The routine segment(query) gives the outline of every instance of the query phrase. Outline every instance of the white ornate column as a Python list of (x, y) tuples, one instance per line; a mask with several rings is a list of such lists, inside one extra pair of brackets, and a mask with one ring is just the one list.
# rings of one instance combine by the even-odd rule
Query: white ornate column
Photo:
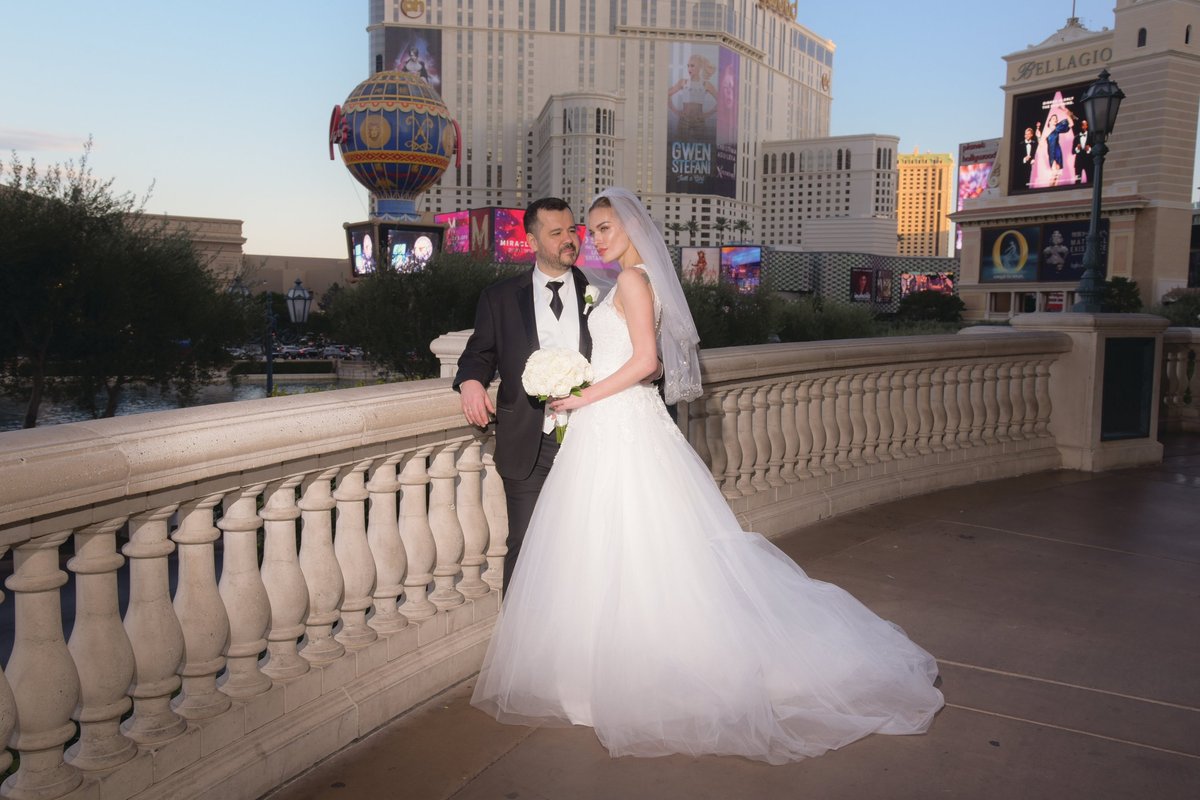
[(264, 504), (258, 515), (263, 520), (264, 534), (262, 568), (261, 573), (271, 612), (267, 635), (267, 656), (260, 669), (273, 680), (281, 680), (305, 674), (310, 668), (310, 662), (298, 653), (298, 641), (305, 631), (305, 620), (308, 614), (308, 588), (300, 565), (297, 544), (297, 521), (301, 514), (296, 499), (296, 490), (303, 477), (298, 475), (268, 485), (264, 495)]
[(962, 448), (971, 448), (974, 443), (972, 435), (974, 428), (973, 422), (975, 415), (973, 379), (974, 365), (964, 365), (959, 368), (958, 383), (958, 403), (960, 411), (960, 419), (957, 443)]
[(707, 441), (710, 458), (709, 464), (710, 470), (715, 482), (719, 485), (723, 482), (727, 465), (727, 461), (723, 433), (724, 415), (723, 406), (727, 392), (720, 390), (712, 392), (708, 397), (703, 398), (705, 405), (705, 437)]
[(344, 645), (333, 637), (332, 629), (338, 618), (344, 588), (342, 571), (334, 552), (331, 513), (336, 504), (331, 494), (331, 482), (339, 470), (332, 468), (322, 472), (305, 477), (301, 484), (301, 498), (298, 504), (301, 511), (302, 530), (299, 563), (305, 578), (308, 592), (308, 614), (305, 620), (305, 639), (300, 650), (300, 655), (315, 665), (334, 661), (345, 653)]
[(1008, 429), (1011, 423), (1013, 410), (1010, 395), (1010, 384), (1011, 376), (1009, 363), (1000, 363), (995, 366), (996, 384), (997, 414), (995, 432), (996, 439), (1001, 442), (1009, 441)]
[(723, 495), (728, 499), (734, 499), (742, 496), (738, 486), (741, 462), (744, 457), (741, 448), (739, 433), (739, 406), (740, 390), (733, 390), (724, 391), (721, 397), (721, 427), (722, 443), (725, 453), (724, 463), (725, 467), (721, 482)]
[(848, 457), (850, 464), (854, 466), (865, 466), (864, 447), (867, 430), (864, 412), (865, 376), (861, 373), (856, 372), (850, 377), (849, 388), (850, 445)]
[(766, 478), (770, 457), (770, 451), (771, 445), (768, 426), (768, 386), (764, 385), (753, 390), (752, 399), (752, 426), (755, 449), (754, 471), (750, 481), (754, 491), (764, 491), (770, 488)]
[(1035, 431), (1039, 437), (1047, 437), (1051, 435), (1048, 428), (1052, 408), (1050, 398), (1049, 385), (1051, 360), (1045, 359), (1037, 362), (1036, 386), (1037, 412)]
[(458, 517), (463, 536), (464, 548), (461, 562), (462, 579), (456, 588), (467, 598), (481, 597), (489, 593), (490, 587), (482, 580), (482, 569), (486, 562), (484, 552), (489, 542), (489, 528), (483, 506), (481, 439), (477, 437), (466, 444), (458, 463), (459, 478), (456, 492)]
[(944, 375), (945, 367), (938, 366), (928, 370), (930, 386), (929, 395), (929, 405), (932, 415), (932, 426), (928, 440), (928, 447), (937, 454), (946, 450), (944, 442), (947, 420), (946, 409), (944, 403)]
[(809, 472), (812, 477), (818, 477), (826, 474), (823, 462), (827, 441), (827, 436), (824, 418), (824, 387), (825, 379), (819, 378), (813, 380), (809, 388), (809, 426), (812, 436), (812, 448), (809, 460)]
[(834, 401), (835, 423), (837, 435), (837, 445), (834, 460), (835, 465), (838, 470), (847, 470), (850, 466), (849, 453), (852, 440), (852, 428), (850, 416), (850, 393), (849, 389), (850, 377), (846, 373), (837, 378), (833, 388), (834, 394)]
[(893, 460), (891, 449), (894, 433), (894, 419), (891, 408), (892, 398), (891, 386), (892, 372), (885, 371), (878, 376), (876, 382), (877, 390), (875, 407), (879, 425), (879, 439), (876, 451), (876, 456), (880, 462), (887, 462)]
[(932, 453), (931, 439), (933, 422), (932, 405), (932, 385), (929, 367), (916, 371), (916, 406), (918, 421), (917, 435), (915, 445), (918, 453), (925, 455)]
[(1036, 438), (1036, 427), (1038, 403), (1036, 393), (1037, 361), (1029, 361), (1024, 363), (1023, 372), (1023, 388), (1022, 393), (1025, 412), (1022, 427), (1022, 438), (1027, 439)]
[(160, 743), (182, 734), (186, 729), (186, 722), (170, 708), (171, 698), (182, 683), (177, 671), (183, 662), (184, 642), (182, 627), (175, 613), (170, 594), (168, 557), (175, 551), (175, 545), (168, 537), (168, 520), (178, 506), (172, 505), (132, 517), (129, 523), (129, 541), (121, 550), (129, 560), (130, 595), (124, 625), (134, 651), (136, 672), (130, 693), (133, 699), (133, 715), (121, 725), (125, 735), (142, 745)]
[(179, 575), (173, 605), (184, 637), (184, 659), (180, 672), (182, 683), (180, 692), (172, 701), (172, 708), (182, 717), (189, 720), (210, 718), (223, 712), (231, 706), (230, 697), (217, 689), (217, 677), (227, 664), (224, 653), (229, 641), (229, 619), (218, 588), (215, 564), (215, 544), (222, 534), (214, 523), (214, 509), (222, 500), (223, 494), (215, 494), (183, 504), (179, 509), (180, 524), (172, 536), (178, 551)]
[(784, 484), (782, 473), (786, 448), (782, 421), (783, 413), (783, 384), (773, 382), (766, 390), (766, 429), (770, 452), (765, 479), (768, 486), (780, 486)]
[(708, 397), (703, 396), (687, 404), (687, 424), (686, 438), (701, 459), (707, 466), (711, 467), (712, 459), (708, 444), (707, 433), (707, 407)]
[(943, 439), (943, 444), (946, 450), (954, 450), (959, 448), (958, 436), (961, 417), (959, 390), (959, 367), (955, 364), (946, 368), (943, 375), (944, 379), (945, 433)]
[(409, 621), (399, 610), (399, 598), (403, 591), (403, 578), (408, 564), (399, 529), (397, 494), (401, 485), (397, 478), (396, 465), (403, 455), (394, 455), (375, 466), (366, 485), (370, 500), (368, 513), (367, 538), (375, 566), (376, 583), (373, 595), (374, 614), (368, 624), (381, 634), (393, 633), (407, 626)]
[(917, 444), (920, 433), (920, 415), (917, 404), (917, 380), (918, 370), (910, 369), (903, 374), (903, 409), (906, 421), (903, 449), (907, 456), (916, 456), (920, 454)]
[(972, 416), (970, 441), (972, 445), (981, 446), (985, 444), (983, 433), (986, 426), (987, 408), (985, 397), (986, 388), (985, 379), (986, 366), (982, 364), (976, 364), (972, 366), (970, 382), (970, 389)]
[(456, 510), (455, 484), (458, 473), (455, 463), (457, 452), (462, 442), (452, 442), (438, 448), (429, 471), (431, 482), (429, 518), (436, 548), (436, 563), (433, 571), (434, 590), (429, 597), (430, 601), (441, 610), (461, 605), (465, 600), (464, 596), (455, 588), (456, 580), (461, 572), (460, 561), (464, 552), (464, 542), (463, 533)]
[(430, 481), (426, 461), (433, 448), (426, 447), (409, 457), (405, 463), (399, 479), (401, 485), (400, 530), (407, 557), (408, 570), (404, 579), (405, 595), (400, 610), (409, 620), (422, 619), (434, 616), (438, 609), (429, 600), (428, 589), (433, 580), (433, 570), (436, 560), (436, 546), (428, 515), (427, 488)]
[(907, 458), (907, 454), (904, 447), (905, 439), (908, 433), (908, 417), (904, 409), (905, 399), (904, 380), (906, 372), (902, 370), (895, 370), (890, 377), (890, 410), (892, 418), (892, 433), (889, 451), (893, 459)]
[(780, 476), (786, 484), (794, 482), (799, 479), (796, 470), (800, 444), (796, 421), (796, 390), (799, 384), (795, 381), (790, 381), (783, 386), (780, 397), (782, 405), (780, 416), (781, 432), (784, 440), (783, 461)]
[(8, 744), (20, 754), (19, 768), (3, 782), (4, 796), (16, 800), (43, 800), (60, 797), (78, 786), (82, 780), (80, 773), (64, 761), (63, 746), (76, 732), (71, 716), (80, 695), (79, 676), (63, 636), (60, 591), (68, 576), (59, 569), (59, 547), (71, 534), (67, 530), (33, 539), (14, 547), (14, 572), (4, 583), (14, 594), (15, 629), (13, 646), (6, 673), (16, 703), (17, 727)]
[(495, 435), (490, 433), (484, 445), (482, 456), (484, 466), (483, 479), (484, 508), (489, 530), (489, 539), (487, 555), (488, 568), (484, 575), (485, 580), (493, 590), (501, 590), (504, 556), (507, 552), (506, 541), (508, 530), (507, 506), (502, 479), (496, 468), (494, 459), (495, 443)]
[(96, 770), (115, 767), (133, 758), (137, 751), (135, 743), (120, 733), (120, 718), (133, 706), (127, 693), (134, 674), (134, 654), (121, 620), (118, 598), (117, 571), (126, 561), (116, 550), (116, 532), (124, 525), (126, 517), (119, 517), (75, 532), (75, 556), (66, 564), (75, 577), (76, 603), (75, 620), (68, 647), (78, 672), (81, 692), (79, 702), (73, 715), (80, 725), (79, 740), (67, 750), (66, 761), (81, 769)]
[(242, 699), (256, 696), (270, 690), (272, 679), (262, 672), (258, 664), (259, 654), (268, 648), (266, 636), (271, 618), (270, 603), (258, 564), (257, 536), (261, 521), (257, 513), (257, 500), (266, 484), (258, 484), (242, 488), (224, 499), (224, 513), (218, 524), (223, 533), (223, 560), (218, 588), (229, 618), (230, 636), (226, 649), (226, 670), (218, 680), (218, 688), (232, 697)]
[(334, 637), (347, 647), (362, 647), (378, 639), (378, 633), (366, 623), (367, 612), (371, 605), (376, 579), (374, 560), (367, 541), (366, 522), (366, 501), (368, 497), (364, 475), (371, 463), (368, 459), (341, 471), (333, 496), (337, 511), (334, 546), (335, 554), (342, 571), (343, 583), (343, 599), (340, 607), (342, 628)]
[(802, 480), (812, 476), (810, 468), (814, 445), (814, 440), (810, 416), (810, 394), (812, 383), (812, 379), (801, 380), (795, 390), (796, 404), (795, 415), (798, 444), (795, 470), (797, 478)]
[(864, 376), (862, 383), (863, 394), (860, 405), (865, 427), (862, 455), (864, 462), (869, 465), (879, 463), (880, 459), (877, 454), (880, 442), (881, 429), (877, 406), (878, 400), (878, 383), (879, 373), (872, 372)]
[(755, 388), (748, 387), (739, 391), (737, 399), (737, 439), (740, 455), (740, 462), (736, 484), (739, 494), (743, 496), (752, 496), (756, 490), (753, 484), (754, 471), (757, 458), (757, 451), (755, 443), (753, 418), (754, 414), (754, 400)]

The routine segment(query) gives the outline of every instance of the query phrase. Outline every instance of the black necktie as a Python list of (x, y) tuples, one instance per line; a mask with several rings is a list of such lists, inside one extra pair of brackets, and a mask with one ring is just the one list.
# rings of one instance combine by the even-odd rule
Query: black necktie
[(550, 302), (550, 307), (556, 318), (560, 318), (563, 308), (563, 303), (558, 291), (563, 287), (563, 281), (549, 281), (546, 286), (552, 290), (553, 296)]

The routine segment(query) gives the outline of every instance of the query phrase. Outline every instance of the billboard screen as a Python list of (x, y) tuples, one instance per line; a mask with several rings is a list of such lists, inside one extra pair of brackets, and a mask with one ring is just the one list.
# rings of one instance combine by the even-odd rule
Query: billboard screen
[(1009, 194), (1066, 189), (1090, 185), (1092, 178), (1092, 147), (1087, 120), (1082, 118), (1083, 108), (1078, 101), (1090, 84), (1079, 83), (1017, 96), (1013, 98), (1011, 140)]
[[(980, 197), (989, 189), (994, 189), (998, 181), (992, 178), (994, 166), (1000, 149), (1001, 139), (990, 139), (959, 144), (957, 174), (957, 200), (956, 211), (962, 211), (965, 201)], [(956, 249), (962, 249), (962, 231), (959, 227), (956, 231)]]
[(902, 273), (900, 277), (900, 296), (904, 297), (915, 292), (928, 291), (935, 291), (950, 295), (954, 294), (954, 274), (941, 272), (933, 274), (922, 274)]
[[(1084, 273), (1083, 261), (1089, 224), (1087, 220), (1053, 222), (1035, 226), (984, 228), (981, 235), (980, 282), (1077, 282)], [(1108, 219), (1101, 219), (1098, 230), (1098, 255), (1101, 266), (1107, 264), (1108, 238)]]
[(497, 262), (531, 264), (535, 262), (535, 254), (528, 244), (524, 227), (524, 209), (510, 208), (495, 208), (493, 217), (494, 257)]
[(407, 72), (422, 77), (440, 96), (441, 88), (442, 41), (440, 30), (433, 28), (411, 28), (396, 26), (386, 26), (384, 35), (383, 69)]
[(737, 245), (720, 247), (720, 273), (723, 279), (736, 287), (739, 292), (751, 294), (759, 287), (761, 275), (762, 248), (758, 246)]
[(681, 251), (681, 276), (684, 281), (690, 281), (696, 283), (713, 284), (717, 283), (720, 273), (721, 256), (719, 248), (683, 247)]
[(381, 225), (379, 231), (379, 239), (386, 244), (387, 266), (395, 271), (405, 273), (422, 271), (431, 257), (441, 249), (442, 233), (441, 227), (410, 225)]
[(874, 275), (872, 269), (852, 269), (850, 284), (850, 301), (857, 303), (869, 303), (873, 301)]
[(470, 249), (469, 244), (469, 211), (464, 211), (438, 213), (434, 218), (437, 223), (444, 226), (444, 251), (450, 253), (468, 253)]
[(671, 46), (666, 96), (668, 162), (666, 192), (693, 194), (717, 194), (729, 197), (735, 196), (738, 97), (740, 80), (740, 63), (736, 54), (715, 44), (676, 43)]
[(878, 269), (875, 274), (875, 303), (887, 304), (892, 302), (893, 293), (892, 292), (893, 272), (889, 269)]
[(376, 239), (375, 226), (370, 222), (346, 226), (347, 239), (352, 275), (356, 277), (360, 277), (374, 273), (377, 267), (378, 249)]

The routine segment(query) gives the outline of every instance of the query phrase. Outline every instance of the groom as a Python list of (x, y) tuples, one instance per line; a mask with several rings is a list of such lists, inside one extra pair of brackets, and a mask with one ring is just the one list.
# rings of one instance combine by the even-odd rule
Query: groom
[[(529, 204), (523, 219), (528, 242), (537, 257), (534, 268), (522, 274), (493, 284), (482, 292), (477, 309), (474, 329), (461, 356), (453, 386), (460, 394), (464, 416), (473, 426), (486, 427), (492, 414), (496, 421), (495, 464), (505, 486), (509, 526), (503, 570), (503, 587), (507, 591), (536, 500), (559, 448), (553, 432), (553, 419), (545, 415), (544, 403), (524, 393), (521, 378), (529, 354), (542, 347), (562, 347), (578, 350), (589, 359), (592, 346), (585, 319), (585, 275), (573, 266), (581, 248), (572, 212), (565, 200), (544, 197)], [(486, 391), (497, 371), (501, 380), (494, 407)]]

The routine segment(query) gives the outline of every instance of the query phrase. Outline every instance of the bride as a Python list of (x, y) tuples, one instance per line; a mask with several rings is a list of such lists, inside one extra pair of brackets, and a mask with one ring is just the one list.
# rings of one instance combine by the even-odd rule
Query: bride
[(588, 316), (595, 382), (576, 396), (552, 402), (555, 411), (572, 411), (565, 440), (538, 500), (471, 702), (503, 722), (591, 726), (612, 755), (738, 755), (777, 764), (820, 754), (873, 733), (924, 733), (942, 704), (934, 658), (837, 586), (812, 579), (762, 536), (742, 531), (707, 469), (672, 421), (656, 388), (642, 382), (657, 371), (657, 346), (661, 343), (666, 402), (689, 401), (701, 395), (696, 331), (664, 242), (639, 199), (625, 189), (608, 189), (589, 210), (588, 225), (601, 258), (621, 265), (616, 285)]

